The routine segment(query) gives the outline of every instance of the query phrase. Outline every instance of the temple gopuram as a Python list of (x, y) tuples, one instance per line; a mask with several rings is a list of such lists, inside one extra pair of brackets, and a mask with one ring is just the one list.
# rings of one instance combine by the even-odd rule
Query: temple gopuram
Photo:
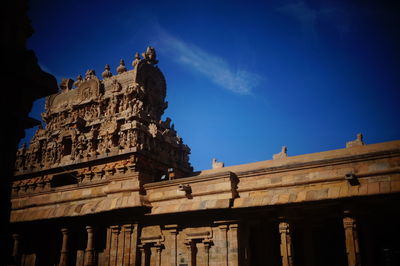
[(17, 153), (14, 175), (11, 179), (12, 187), (9, 243), (12, 251), (7, 257), (7, 265), (57, 265), (61, 266), (124, 265), (228, 266), (247, 265), (317, 266), (322, 265), (400, 265), (400, 245), (397, 237), (400, 233), (400, 142), (396, 141), (367, 145), (360, 134), (341, 149), (288, 157), (286, 146), (270, 160), (227, 167), (213, 159), (212, 169), (194, 172), (189, 162), (190, 149), (178, 134), (170, 118), (161, 119), (168, 104), (166, 100), (166, 81), (159, 68), (154, 48), (149, 47), (141, 56), (137, 52), (132, 63), (132, 69), (128, 71), (122, 59), (114, 76), (107, 64), (100, 80), (92, 69), (74, 79), (63, 79), (58, 93), (48, 96), (42, 118), (46, 125), (38, 128), (28, 146), (22, 146)]

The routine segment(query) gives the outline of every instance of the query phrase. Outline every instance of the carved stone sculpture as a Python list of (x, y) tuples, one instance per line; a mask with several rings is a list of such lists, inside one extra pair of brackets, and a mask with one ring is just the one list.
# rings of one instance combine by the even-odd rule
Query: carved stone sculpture
[[(151, 158), (157, 161), (162, 165), (187, 172), (191, 171), (188, 157), (190, 150), (182, 141), (174, 129), (170, 117), (162, 122), (161, 117), (168, 104), (165, 100), (166, 92), (165, 80), (160, 70), (153, 65), (157, 63), (155, 49), (149, 46), (144, 54), (142, 60), (137, 52), (133, 64), (135, 69), (130, 71), (125, 75), (112, 76), (109, 65), (105, 65), (105, 70), (102, 74), (103, 80), (97, 78), (94, 70), (88, 70), (83, 78), (79, 75), (74, 83), (71, 79), (64, 79), (60, 86), (64, 92), (49, 96), (46, 100), (46, 109), (42, 116), (46, 124), (45, 129), (39, 127), (32, 140), (29, 147), (23, 147), (18, 151), (15, 166), (20, 173), (26, 171), (34, 172), (56, 167), (98, 160), (96, 159), (136, 151), (146, 151), (152, 153)], [(127, 71), (122, 59), (116, 71), (121, 74)], [(72, 84), (76, 87), (72, 91)]]
[(88, 71), (87, 69), (85, 76), (85, 80), (89, 80), (95, 77), (96, 77), (95, 70), (91, 69), (89, 69)]
[(71, 79), (67, 78), (63, 78), (60, 84), (60, 88), (63, 92), (71, 90), (74, 83), (75, 82)]
[(145, 52), (141, 55), (143, 56), (145, 60), (146, 59), (149, 64), (157, 64), (158, 62), (158, 60), (156, 60), (156, 53), (154, 48), (150, 46), (148, 48), (147, 46), (146, 52)]
[(82, 76), (80, 75), (78, 75), (75, 82), (72, 84), (76, 87), (78, 87), (83, 80)]

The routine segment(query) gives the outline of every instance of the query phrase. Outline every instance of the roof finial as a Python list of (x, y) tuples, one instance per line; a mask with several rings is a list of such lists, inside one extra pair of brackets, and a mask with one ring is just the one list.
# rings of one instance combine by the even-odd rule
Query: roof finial
[(362, 133), (358, 133), (356, 139), (352, 141), (347, 142), (346, 144), (346, 148), (358, 146), (362, 146), (366, 144), (364, 143), (363, 139), (363, 135)]
[(276, 159), (282, 159), (288, 157), (287, 152), (287, 148), (286, 146), (282, 146), (281, 150), (282, 151), (278, 153), (273, 155), (273, 159), (275, 160)]
[(119, 75), (120, 74), (127, 71), (126, 66), (125, 68), (125, 63), (123, 59), (121, 59), (120, 61), (120, 65), (117, 67), (117, 71)]
[(224, 166), (224, 162), (218, 162), (216, 158), (213, 158), (212, 161), (212, 169), (214, 169), (223, 168)]
[(135, 54), (135, 58), (132, 63), (132, 65), (135, 69), (136, 67), (139, 63), (141, 59), (139, 54), (137, 51)]
[(112, 74), (110, 70), (110, 67), (107, 63), (105, 66), (105, 69), (103, 73), (102, 71), (102, 76), (105, 80), (105, 78), (109, 78), (113, 75)]

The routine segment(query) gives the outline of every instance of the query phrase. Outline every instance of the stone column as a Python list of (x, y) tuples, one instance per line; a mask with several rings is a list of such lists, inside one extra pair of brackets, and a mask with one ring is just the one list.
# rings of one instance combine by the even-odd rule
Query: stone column
[(110, 265), (117, 265), (118, 253), (118, 241), (121, 227), (118, 225), (114, 226), (111, 226), (111, 241), (110, 260)]
[(292, 246), (291, 235), (289, 223), (283, 221), (279, 223), (279, 230), (281, 238), (280, 250), (282, 259), (282, 266), (293, 266), (293, 258), (292, 251), (293, 253)]
[(228, 266), (228, 240), (227, 235), (228, 229), (228, 225), (224, 224), (220, 225), (219, 224), (219, 229), (220, 229), (223, 236), (222, 238), (223, 244), (222, 256), (224, 256), (222, 260), (221, 261), (222, 264), (220, 265), (224, 265)]
[(156, 266), (161, 266), (161, 255), (162, 245), (161, 243), (158, 243), (154, 244), (154, 245), (156, 252)]
[(20, 238), (19, 234), (15, 233), (12, 235), (13, 241), (13, 246), (12, 255), (13, 261), (17, 266), (19, 263), (19, 251), (20, 253), (19, 247), (20, 243), (19, 242)]
[(143, 266), (147, 265), (146, 264), (146, 254), (145, 245), (143, 244), (139, 244), (138, 247), (140, 251), (141, 257), (141, 261), (140, 265)]
[(229, 227), (228, 242), (227, 240), (228, 246), (228, 261), (230, 266), (235, 266), (239, 265), (239, 236), (238, 231), (239, 225), (237, 224), (230, 224)]
[(84, 261), (84, 266), (94, 266), (95, 264), (94, 245), (94, 230), (92, 226), (86, 226), (87, 234), (87, 246), (85, 250)]
[(354, 218), (352, 217), (347, 216), (343, 218), (344, 231), (345, 231), (346, 250), (348, 263), (349, 266), (357, 266), (361, 265), (360, 261), (359, 246), (357, 233), (356, 228), (356, 222)]
[(211, 240), (207, 239), (205, 239), (201, 242), (203, 243), (204, 251), (204, 264), (205, 266), (209, 266), (209, 251), (211, 244)]
[(123, 265), (130, 265), (131, 247), (132, 240), (131, 239), (133, 228), (132, 224), (127, 224), (123, 226), (124, 230), (124, 241), (123, 260)]
[(193, 240), (190, 239), (185, 241), (185, 244), (188, 250), (188, 266), (192, 266), (196, 264), (195, 262), (196, 258), (194, 252), (194, 246), (195, 244)]
[(68, 243), (69, 233), (67, 228), (62, 228), (61, 230), (63, 238), (62, 239), (62, 246), (60, 254), (60, 257), (59, 266), (67, 266), (68, 264), (68, 251), (69, 253), (68, 247)]
[(166, 224), (165, 229), (169, 230), (170, 235), (171, 233), (173, 243), (171, 246), (171, 257), (170, 262), (171, 260), (171, 265), (173, 265), (177, 266), (177, 239), (178, 229), (178, 225), (174, 224), (172, 225), (167, 225)]

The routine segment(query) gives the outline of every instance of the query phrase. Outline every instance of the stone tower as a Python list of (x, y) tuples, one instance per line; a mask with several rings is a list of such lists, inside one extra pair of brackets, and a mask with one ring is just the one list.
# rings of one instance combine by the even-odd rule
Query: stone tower
[(29, 147), (23, 147), (18, 151), (16, 163), (16, 178), (21, 180), (14, 184), (14, 192), (23, 193), (28, 178), (34, 189), (43, 189), (68, 184), (102, 182), (112, 177), (129, 175), (137, 179), (139, 187), (146, 183), (189, 175), (192, 171), (188, 157), (191, 149), (182, 142), (169, 118), (162, 122), (161, 117), (169, 103), (165, 101), (166, 91), (166, 83), (163, 75), (158, 67), (154, 48), (149, 47), (141, 59), (138, 53), (132, 64), (135, 69), (127, 71), (123, 59), (117, 69), (118, 74), (113, 76), (107, 64), (102, 75), (104, 79), (100, 81), (96, 76), (94, 70), (88, 70), (84, 78), (78, 76), (77, 80), (65, 79), (60, 83), (60, 92), (46, 98), (45, 112), (41, 115), (46, 124), (45, 128), (39, 127), (31, 141)]

